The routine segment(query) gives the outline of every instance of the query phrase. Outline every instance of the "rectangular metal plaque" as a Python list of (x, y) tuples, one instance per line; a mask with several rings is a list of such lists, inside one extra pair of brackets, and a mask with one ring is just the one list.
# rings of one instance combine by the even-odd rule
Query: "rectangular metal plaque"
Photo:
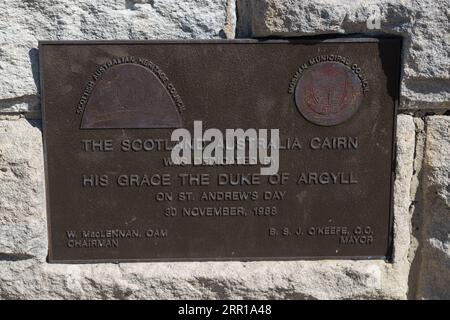
[[(50, 262), (76, 262), (182, 260), (259, 260), (325, 258), (389, 259), (391, 250), (393, 158), (396, 107), (398, 100), (401, 41), (395, 38), (340, 38), (322, 39), (215, 41), (81, 41), (39, 42), (45, 153)], [(236, 149), (243, 142), (242, 154)]]

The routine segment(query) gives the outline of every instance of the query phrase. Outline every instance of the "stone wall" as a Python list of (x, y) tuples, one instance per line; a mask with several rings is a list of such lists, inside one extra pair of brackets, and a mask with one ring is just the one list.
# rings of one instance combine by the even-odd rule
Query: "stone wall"
[[(0, 0), (0, 299), (25, 298), (246, 298), (339, 299), (372, 298), (376, 299), (435, 298), (450, 298), (450, 30), (448, 0), (401, 1), (397, 0), (376, 1), (302, 0), (235, 0), (43, 0)], [(192, 262), (61, 265), (46, 263), (47, 241), (41, 124), (40, 118), (38, 40), (75, 39), (184, 39), (290, 37), (354, 33), (369, 35), (401, 35), (404, 40), (400, 115), (397, 119), (397, 160), (394, 201), (394, 256), (392, 262), (339, 260), (272, 262)], [(367, 23), (373, 14), (374, 6), (379, 12), (380, 29), (369, 29)]]

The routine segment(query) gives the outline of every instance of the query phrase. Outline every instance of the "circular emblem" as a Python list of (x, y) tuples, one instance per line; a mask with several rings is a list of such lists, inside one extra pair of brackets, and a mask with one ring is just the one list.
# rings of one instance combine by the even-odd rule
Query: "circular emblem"
[(299, 80), (295, 90), (295, 102), (298, 109), (303, 116), (312, 123), (324, 126), (333, 126), (341, 123), (352, 117), (359, 107), (361, 103), (363, 94), (361, 83), (358, 77), (353, 73), (351, 69), (341, 63), (333, 62), (323, 62), (314, 65), (307, 69)]

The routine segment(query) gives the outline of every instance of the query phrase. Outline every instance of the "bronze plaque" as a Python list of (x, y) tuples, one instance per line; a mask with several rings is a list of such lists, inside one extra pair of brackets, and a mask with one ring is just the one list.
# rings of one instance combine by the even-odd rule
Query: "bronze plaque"
[(401, 42), (398, 38), (339, 38), (325, 39), (203, 41), (44, 41), (39, 44), (45, 153), (50, 262), (94, 262), (196, 260), (270, 260), (322, 258), (389, 259), (391, 254), (392, 227), (392, 186), (394, 167), (394, 141), (396, 108), (398, 104)]

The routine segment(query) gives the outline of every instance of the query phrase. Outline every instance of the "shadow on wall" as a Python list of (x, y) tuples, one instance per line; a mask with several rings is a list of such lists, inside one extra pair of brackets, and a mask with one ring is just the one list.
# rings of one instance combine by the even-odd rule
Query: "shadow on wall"
[(29, 124), (33, 127), (37, 128), (38, 129), (42, 132), (42, 120), (40, 119), (26, 119)]
[[(34, 82), (36, 86), (37, 98), (39, 105), (40, 103), (40, 95), (41, 89), (40, 82), (39, 61), (39, 50), (36, 48), (32, 48), (29, 52), (29, 56), (30, 60), (31, 68), (32, 73)], [(38, 128), (42, 133), (42, 121), (37, 119), (27, 119), (27, 120), (33, 127)]]
[(33, 78), (35, 83), (38, 96), (40, 95), (40, 85), (39, 66), (39, 52), (37, 48), (32, 48), (29, 52), (29, 56), (31, 65)]

